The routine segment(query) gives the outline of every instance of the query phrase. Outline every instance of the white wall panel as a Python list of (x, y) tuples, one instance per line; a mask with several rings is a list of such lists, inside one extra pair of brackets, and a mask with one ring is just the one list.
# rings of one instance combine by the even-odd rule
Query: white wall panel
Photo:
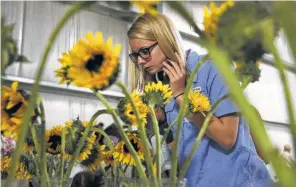
[(289, 48), (288, 43), (286, 39), (285, 35), (283, 31), (281, 31), (276, 39), (275, 44), (277, 48), (282, 59), (289, 63), (293, 63), (293, 59), (291, 51)]
[(185, 19), (184, 19), (180, 16), (179, 15), (179, 14), (171, 9), (167, 3), (163, 3), (163, 10), (162, 10), (164, 14), (168, 16), (173, 22), (176, 27), (180, 30), (187, 32), (191, 32), (191, 26), (187, 23)]
[(207, 50), (204, 48), (203, 48), (195, 43), (189, 40), (184, 37), (183, 38), (183, 45), (185, 50), (191, 49), (192, 50), (196, 52), (200, 55), (207, 54)]
[(285, 145), (289, 145), (293, 148), (292, 149), (291, 153), (293, 157), (295, 156), (294, 154), (293, 141), (292, 136), (290, 132), (288, 127), (284, 125), (281, 125), (267, 124), (265, 127), (267, 131), (267, 133), (270, 138), (272, 144), (281, 152), (283, 152), (283, 149)]
[[(83, 100), (82, 111), (82, 115), (84, 120), (90, 120), (93, 114), (97, 111), (103, 109), (105, 109), (104, 105), (99, 101), (99, 99), (90, 98), (86, 98)], [(104, 115), (100, 115), (96, 120), (98, 122), (103, 122), (105, 126), (106, 127), (113, 123), (113, 119), (111, 115), (107, 114), (102, 114)], [(109, 100), (109, 104), (113, 107), (115, 108), (117, 105), (117, 100)]]
[[(103, 32), (105, 39), (111, 35), (113, 39), (113, 43), (120, 43), (122, 47), (120, 59), (121, 71), (119, 79), (127, 85), (127, 75), (128, 43), (126, 34), (128, 27), (128, 22), (113, 17), (100, 14), (100, 10), (83, 10), (72, 17), (61, 31), (48, 57), (48, 61), (43, 75), (40, 93), (43, 99), (46, 113), (47, 128), (63, 123), (79, 116), (81, 120), (90, 120), (91, 116), (99, 109), (103, 109), (104, 107), (101, 102), (89, 93), (84, 93), (83, 89), (73, 90), (67, 90), (66, 85), (56, 85), (58, 80), (55, 76), (54, 70), (61, 67), (57, 59), (61, 57), (61, 53), (67, 51), (72, 48), (75, 43), (79, 38), (84, 37), (87, 32)], [(1, 2), (1, 15), (5, 15), (7, 23), (15, 23), (15, 29), (12, 35), (17, 41), (23, 52), (32, 62), (21, 66), (15, 65), (7, 70), (7, 74), (12, 76), (5, 81), (10, 84), (12, 80), (17, 79), (20, 81), (20, 86), (24, 86), (27, 90), (31, 88), (41, 57), (48, 39), (52, 31), (60, 19), (71, 5), (59, 2), (17, 1), (19, 2)], [(121, 91), (116, 87), (108, 89), (116, 92), (106, 92), (106, 97), (114, 107), (117, 102), (113, 97), (109, 97), (108, 94), (118, 97), (117, 93)], [(110, 125), (113, 121), (110, 115), (102, 115), (96, 120), (104, 122), (106, 126)]]
[[(246, 93), (251, 103), (258, 109), (262, 116), (264, 120), (282, 123), (289, 123), (289, 117), (286, 109), (286, 105), (283, 87), (277, 70), (273, 67), (268, 65), (262, 64), (261, 67), (261, 77), (259, 81), (249, 85), (247, 89), (246, 88)], [(296, 95), (295, 91), (296, 89), (296, 75), (289, 72), (287, 75), (293, 100), (294, 106), (296, 106)]]
[[(64, 95), (56, 93), (40, 93), (41, 98), (42, 97), (44, 105), (46, 117), (46, 128), (50, 128), (56, 125), (61, 125), (65, 122), (70, 120), (75, 119), (79, 116), (79, 119), (83, 121), (89, 121), (94, 113), (98, 110), (105, 109), (104, 105), (99, 101), (99, 99), (87, 97), (74, 96)], [(103, 122), (106, 127), (113, 123), (113, 118), (109, 115), (105, 114), (100, 116), (95, 120), (98, 122)], [(118, 101), (109, 99), (109, 103), (110, 103), (112, 107), (116, 107)]]
[(70, 120), (69, 111), (69, 96), (65, 95), (56, 94), (46, 93), (40, 93), (40, 95), (42, 98), (45, 110), (46, 120), (46, 128), (50, 128), (56, 125), (63, 125), (66, 121)]
[[(23, 43), (24, 49), (24, 54), (33, 62), (29, 64), (22, 65), (21, 71), (19, 76), (34, 79), (43, 52), (45, 48), (46, 44), (51, 32), (56, 25), (58, 21), (62, 16), (66, 10), (66, 6), (64, 4), (53, 2), (41, 2), (27, 1), (25, 8), (25, 13), (24, 30), (23, 35), (24, 39)], [(56, 42), (53, 46), (53, 49), (49, 55), (47, 64), (44, 73), (43, 80), (52, 81), (54, 75), (54, 71), (57, 64), (57, 58), (59, 57), (59, 53), (66, 50), (60, 48)], [(64, 43), (66, 41), (59, 41)]]
[[(16, 39), (23, 38), (23, 42), (18, 45), (23, 47), (22, 48), (25, 55), (30, 59), (31, 63), (21, 65), (19, 72), (18, 65), (13, 65), (17, 67), (12, 67), (7, 71), (9, 75), (17, 76), (32, 79), (34, 79), (41, 57), (47, 43), (47, 41), (52, 31), (58, 22), (70, 5), (58, 2), (45, 2), (29, 1), (27, 2), (7, 2), (3, 3), (2, 10), (6, 10), (1, 14), (7, 15), (9, 23), (16, 23), (16, 28), (14, 32), (14, 36)], [(111, 35), (113, 39), (113, 43), (121, 44), (122, 48), (120, 59), (121, 72), (119, 78), (123, 83), (127, 84), (127, 75), (126, 77), (128, 54), (128, 43), (126, 34), (128, 27), (128, 22), (87, 10), (83, 10), (71, 18), (62, 30), (56, 41), (53, 45), (52, 49), (48, 57), (48, 61), (44, 73), (42, 80), (48, 82), (57, 83), (58, 80), (55, 76), (54, 70), (58, 69), (60, 65), (57, 59), (60, 58), (62, 53), (67, 51), (72, 48), (75, 43), (79, 38), (83, 38), (87, 32), (103, 32), (105, 39)], [(121, 91), (116, 87), (113, 87), (109, 90), (117, 91)]]

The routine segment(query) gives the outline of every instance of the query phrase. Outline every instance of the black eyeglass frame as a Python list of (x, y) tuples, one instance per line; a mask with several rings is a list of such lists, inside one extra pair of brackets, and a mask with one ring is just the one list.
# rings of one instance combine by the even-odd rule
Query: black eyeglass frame
[[(131, 53), (130, 52), (129, 57), (132, 62), (137, 63), (138, 63), (138, 58), (139, 56), (143, 59), (145, 60), (149, 58), (150, 58), (151, 53), (154, 48), (158, 43), (158, 42), (155, 43), (151, 45), (152, 46), (142, 48), (136, 53), (137, 52)], [(145, 57), (144, 58), (143, 53), (142, 54), (141, 56), (141, 52), (143, 52), (143, 51), (148, 52), (147, 55), (149, 56)]]

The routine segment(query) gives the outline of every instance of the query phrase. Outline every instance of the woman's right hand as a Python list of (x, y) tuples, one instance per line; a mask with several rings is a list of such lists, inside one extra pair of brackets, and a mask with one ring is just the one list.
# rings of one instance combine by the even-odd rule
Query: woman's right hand
[(163, 62), (164, 66), (163, 71), (169, 76), (170, 82), (170, 86), (172, 90), (173, 94), (173, 97), (175, 97), (183, 93), (184, 93), (185, 87), (186, 73), (184, 65), (184, 63), (180, 57), (177, 53), (175, 53), (176, 57), (178, 60), (178, 62), (173, 62), (173, 61), (168, 59), (166, 62)]

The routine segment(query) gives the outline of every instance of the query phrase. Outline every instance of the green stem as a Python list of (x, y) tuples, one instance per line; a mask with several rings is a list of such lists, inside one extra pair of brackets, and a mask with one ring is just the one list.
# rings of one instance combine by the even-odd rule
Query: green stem
[(62, 185), (64, 181), (64, 164), (65, 148), (66, 140), (65, 136), (66, 132), (65, 133), (66, 129), (67, 128), (63, 128), (62, 130), (61, 143), (61, 157), (60, 172), (60, 181), (59, 179), (60, 183), (59, 186), (62, 187)]
[(143, 120), (140, 119), (140, 116), (138, 111), (131, 97), (126, 88), (122, 83), (118, 82), (116, 84), (121, 88), (124, 94), (128, 99), (131, 103), (133, 110), (135, 113), (137, 121), (139, 127), (139, 131), (140, 137), (144, 145), (144, 155), (148, 166), (148, 170), (151, 177), (152, 175), (153, 183), (154, 181), (154, 186), (157, 187), (158, 185), (157, 179), (153, 171), (153, 164), (150, 151), (149, 148), (149, 144), (148, 140), (143, 123)]
[(195, 152), (199, 145), (199, 144), (207, 129), (210, 121), (213, 115), (214, 111), (219, 104), (224, 100), (230, 96), (228, 94), (222, 97), (218, 100), (215, 103), (212, 107), (211, 110), (206, 117), (204, 122), (203, 123), (201, 130), (200, 130), (196, 140), (192, 148), (190, 153), (185, 162), (180, 172), (179, 178), (181, 178), (182, 179), (185, 175), (188, 168), (191, 162)]
[(120, 135), (125, 143), (125, 144), (135, 160), (136, 165), (141, 178), (145, 183), (147, 187), (149, 185), (148, 180), (145, 175), (143, 166), (142, 165), (140, 159), (139, 159), (135, 150), (129, 140), (123, 128), (120, 124), (119, 119), (118, 121), (117, 115), (115, 111), (110, 105), (103, 95), (98, 92), (97, 93), (94, 89), (93, 92), (101, 101), (107, 109), (112, 116), (114, 121), (116, 125), (119, 130)]
[(167, 137), (170, 131), (176, 122), (176, 118), (168, 127), (169, 128), (166, 128), (165, 132), (161, 140), (161, 146), (163, 144)]
[(161, 150), (160, 138), (158, 122), (155, 114), (154, 107), (153, 105), (149, 105), (149, 108), (151, 112), (152, 116), (151, 116), (152, 118), (153, 126), (156, 139), (156, 166), (157, 170), (156, 175), (157, 175), (159, 184), (161, 184), (161, 153), (162, 155)]
[(123, 183), (126, 185), (124, 186), (128, 186), (128, 183), (125, 176), (125, 172), (123, 171), (121, 167), (118, 167), (119, 175), (121, 179), (122, 181), (123, 179)]
[(213, 112), (210, 112), (207, 116), (203, 124), (201, 129), (200, 130), (195, 142), (188, 157), (187, 158), (180, 172), (179, 178), (181, 178), (182, 179), (185, 175), (188, 168), (191, 162), (193, 157), (196, 150), (199, 145), (199, 144), (207, 129), (212, 116), (213, 116)]
[(49, 175), (51, 177), (53, 177), (53, 172), (54, 168), (53, 170), (54, 165), (53, 162), (53, 157), (52, 159), (53, 155), (50, 155), (48, 159), (50, 162), (51, 163), (53, 163), (48, 165), (49, 169), (48, 167)]
[(39, 157), (41, 153), (41, 152), (38, 140), (37, 139), (37, 134), (35, 128), (35, 126), (31, 124), (30, 126), (29, 124), (29, 127), (31, 131), (32, 136), (33, 138), (34, 146), (36, 150), (38, 157), (36, 157), (36, 156), (32, 154), (34, 159), (34, 161), (36, 165), (36, 173), (38, 176), (39, 178), (40, 176), (40, 163), (41, 159), (40, 161)]
[(99, 166), (101, 172), (102, 172), (105, 178), (107, 178), (107, 174), (103, 166), (100, 164), (100, 168)]
[(28, 107), (25, 112), (24, 114), (24, 118), (20, 128), (18, 139), (16, 144), (16, 148), (13, 154), (12, 159), (12, 164), (9, 171), (8, 181), (8, 185), (9, 187), (11, 183), (15, 176), (16, 168), (19, 162), (20, 156), (24, 143), (25, 136), (26, 136), (29, 123), (30, 119), (31, 119), (31, 115), (35, 106), (36, 101), (37, 97), (37, 93), (40, 87), (39, 83), (42, 77), (43, 72), (46, 64), (49, 52), (59, 33), (63, 27), (72, 16), (87, 5), (89, 5), (95, 2), (82, 2), (72, 6), (61, 19), (51, 34), (47, 44), (40, 63), (32, 90), (32, 92), (29, 101)]
[(84, 132), (78, 143), (78, 145), (74, 153), (71, 158), (70, 162), (65, 174), (65, 179), (68, 179), (71, 173), (72, 169), (79, 154), (89, 134), (89, 133), (93, 127), (93, 124), (95, 120), (98, 116), (107, 112), (107, 110), (98, 110), (91, 118), (89, 122), (87, 127), (86, 127)]
[(204, 63), (207, 58), (207, 55), (201, 59), (201, 60), (190, 75), (189, 80), (188, 78), (188, 83), (186, 86), (185, 93), (184, 91), (183, 101), (180, 108), (179, 113), (177, 117), (177, 125), (175, 137), (176, 144), (173, 149), (172, 158), (172, 172), (170, 181), (171, 181), (173, 185), (174, 187), (176, 183), (177, 169), (178, 159), (177, 157), (179, 145), (180, 135), (181, 128), (182, 124), (182, 120), (184, 117), (186, 111), (185, 111), (188, 100), (188, 94), (192, 86), (193, 82), (193, 80), (202, 64)]
[(273, 33), (270, 33), (265, 35), (265, 45), (272, 53), (274, 57), (275, 61), (275, 65), (279, 72), (282, 84), (284, 89), (285, 99), (287, 106), (290, 119), (290, 126), (293, 137), (294, 148), (294, 152), (296, 155), (296, 125), (295, 112), (293, 104), (292, 96), (290, 90), (287, 78), (285, 73), (284, 66), (283, 62), (277, 50), (273, 41), (272, 34)]
[(36, 158), (36, 156), (32, 153), (30, 153), (31, 157), (32, 157), (34, 162), (36, 166), (36, 174), (37, 178), (40, 178), (40, 170), (38, 169), (40, 166), (38, 162), (38, 158)]
[(45, 115), (45, 111), (44, 106), (42, 101), (41, 100), (39, 106), (40, 106), (41, 124), (41, 130), (40, 134), (45, 136), (41, 136), (40, 149), (40, 154), (41, 162), (40, 160), (41, 166), (41, 186), (45, 186), (45, 181), (49, 179), (48, 176), (46, 160), (46, 147), (45, 130), (46, 120)]
[(108, 145), (108, 146), (112, 152), (114, 148), (113, 146), (113, 142), (110, 138), (106, 133), (104, 130), (100, 129), (94, 129), (93, 131), (97, 132), (103, 135), (104, 137), (105, 138), (106, 138)]

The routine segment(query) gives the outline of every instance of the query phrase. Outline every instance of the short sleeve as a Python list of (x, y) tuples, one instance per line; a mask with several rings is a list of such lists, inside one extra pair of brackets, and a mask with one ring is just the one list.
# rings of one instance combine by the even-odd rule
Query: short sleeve
[[(208, 75), (206, 83), (209, 98), (212, 105), (221, 98), (225, 95), (228, 94), (228, 90), (226, 85), (223, 79), (212, 62), (208, 62)], [(218, 105), (214, 111), (214, 115), (218, 117), (220, 117), (229, 114), (239, 112), (237, 108), (230, 98), (226, 98)]]

